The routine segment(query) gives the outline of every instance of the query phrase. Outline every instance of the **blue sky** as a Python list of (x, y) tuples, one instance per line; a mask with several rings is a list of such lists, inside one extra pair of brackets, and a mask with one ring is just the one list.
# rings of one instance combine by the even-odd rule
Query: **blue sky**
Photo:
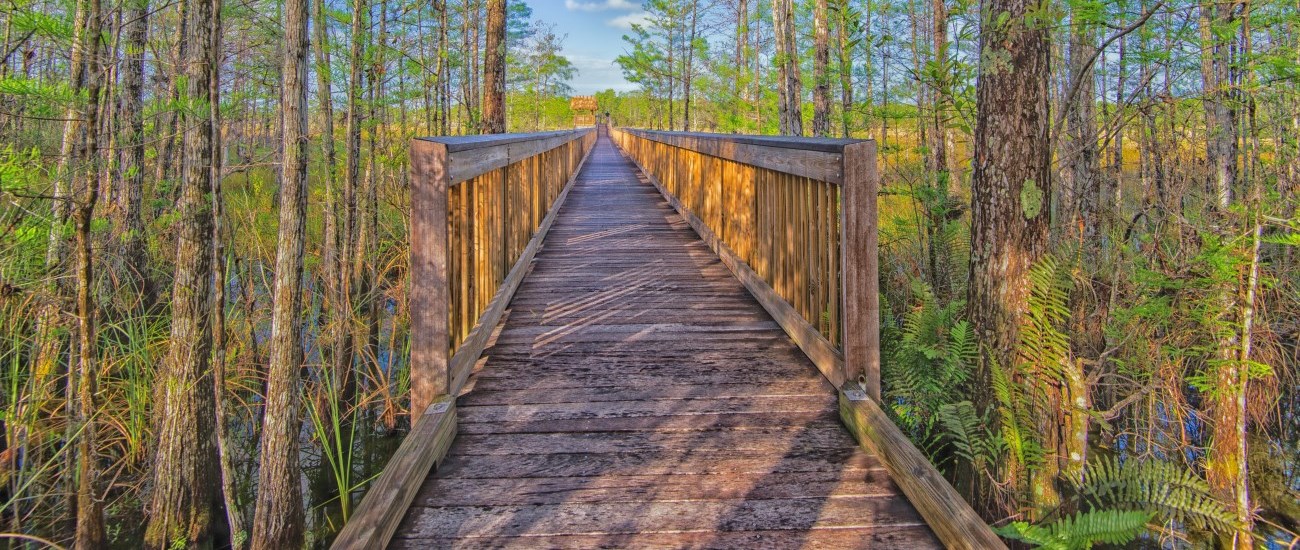
[(640, 0), (525, 0), (533, 10), (534, 18), (555, 26), (557, 35), (567, 35), (564, 44), (564, 54), (579, 72), (570, 83), (576, 95), (590, 95), (595, 92), (611, 88), (621, 91), (633, 90), (635, 86), (624, 79), (620, 68), (613, 61), (626, 50), (621, 35), (630, 32), (630, 24), (644, 16)]

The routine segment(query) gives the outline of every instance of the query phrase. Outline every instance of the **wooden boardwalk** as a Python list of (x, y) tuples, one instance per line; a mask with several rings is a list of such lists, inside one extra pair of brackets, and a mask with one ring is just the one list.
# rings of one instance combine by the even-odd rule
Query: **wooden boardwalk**
[(518, 289), (457, 407), (459, 429), (446, 460), (424, 481), (389, 545), (395, 548), (463, 547), (920, 548), (940, 546), (930, 529), (892, 481), (879, 460), (860, 449), (839, 419), (837, 392), (692, 229), (607, 138), (602, 135), (576, 181), (528, 274)]

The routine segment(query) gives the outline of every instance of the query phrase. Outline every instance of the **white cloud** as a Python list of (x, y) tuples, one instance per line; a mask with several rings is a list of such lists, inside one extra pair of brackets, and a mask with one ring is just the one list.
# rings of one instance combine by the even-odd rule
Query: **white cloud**
[(568, 10), (575, 11), (594, 11), (617, 10), (641, 10), (640, 0), (565, 0), (565, 5)]
[(631, 29), (633, 24), (636, 24), (644, 26), (650, 22), (650, 14), (644, 11), (639, 11), (632, 13), (623, 15), (610, 19), (606, 23), (611, 26), (624, 29)]

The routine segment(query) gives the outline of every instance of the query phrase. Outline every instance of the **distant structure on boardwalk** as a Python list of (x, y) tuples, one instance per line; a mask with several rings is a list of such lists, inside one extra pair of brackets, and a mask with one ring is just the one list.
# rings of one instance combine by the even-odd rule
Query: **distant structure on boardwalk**
[(574, 96), (570, 100), (571, 109), (575, 112), (574, 117), (574, 126), (578, 127), (591, 126), (595, 125), (595, 114), (598, 109), (597, 100), (592, 96)]

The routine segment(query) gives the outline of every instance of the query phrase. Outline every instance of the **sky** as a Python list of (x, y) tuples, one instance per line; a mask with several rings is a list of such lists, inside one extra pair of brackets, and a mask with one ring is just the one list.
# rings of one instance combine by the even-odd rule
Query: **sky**
[(621, 70), (613, 61), (626, 50), (626, 45), (621, 37), (630, 31), (630, 25), (644, 17), (645, 13), (641, 8), (641, 0), (525, 0), (533, 10), (534, 18), (555, 26), (557, 35), (566, 36), (563, 53), (579, 72), (570, 83), (575, 95), (590, 95), (610, 88), (620, 91), (634, 90), (636, 86), (626, 81)]

